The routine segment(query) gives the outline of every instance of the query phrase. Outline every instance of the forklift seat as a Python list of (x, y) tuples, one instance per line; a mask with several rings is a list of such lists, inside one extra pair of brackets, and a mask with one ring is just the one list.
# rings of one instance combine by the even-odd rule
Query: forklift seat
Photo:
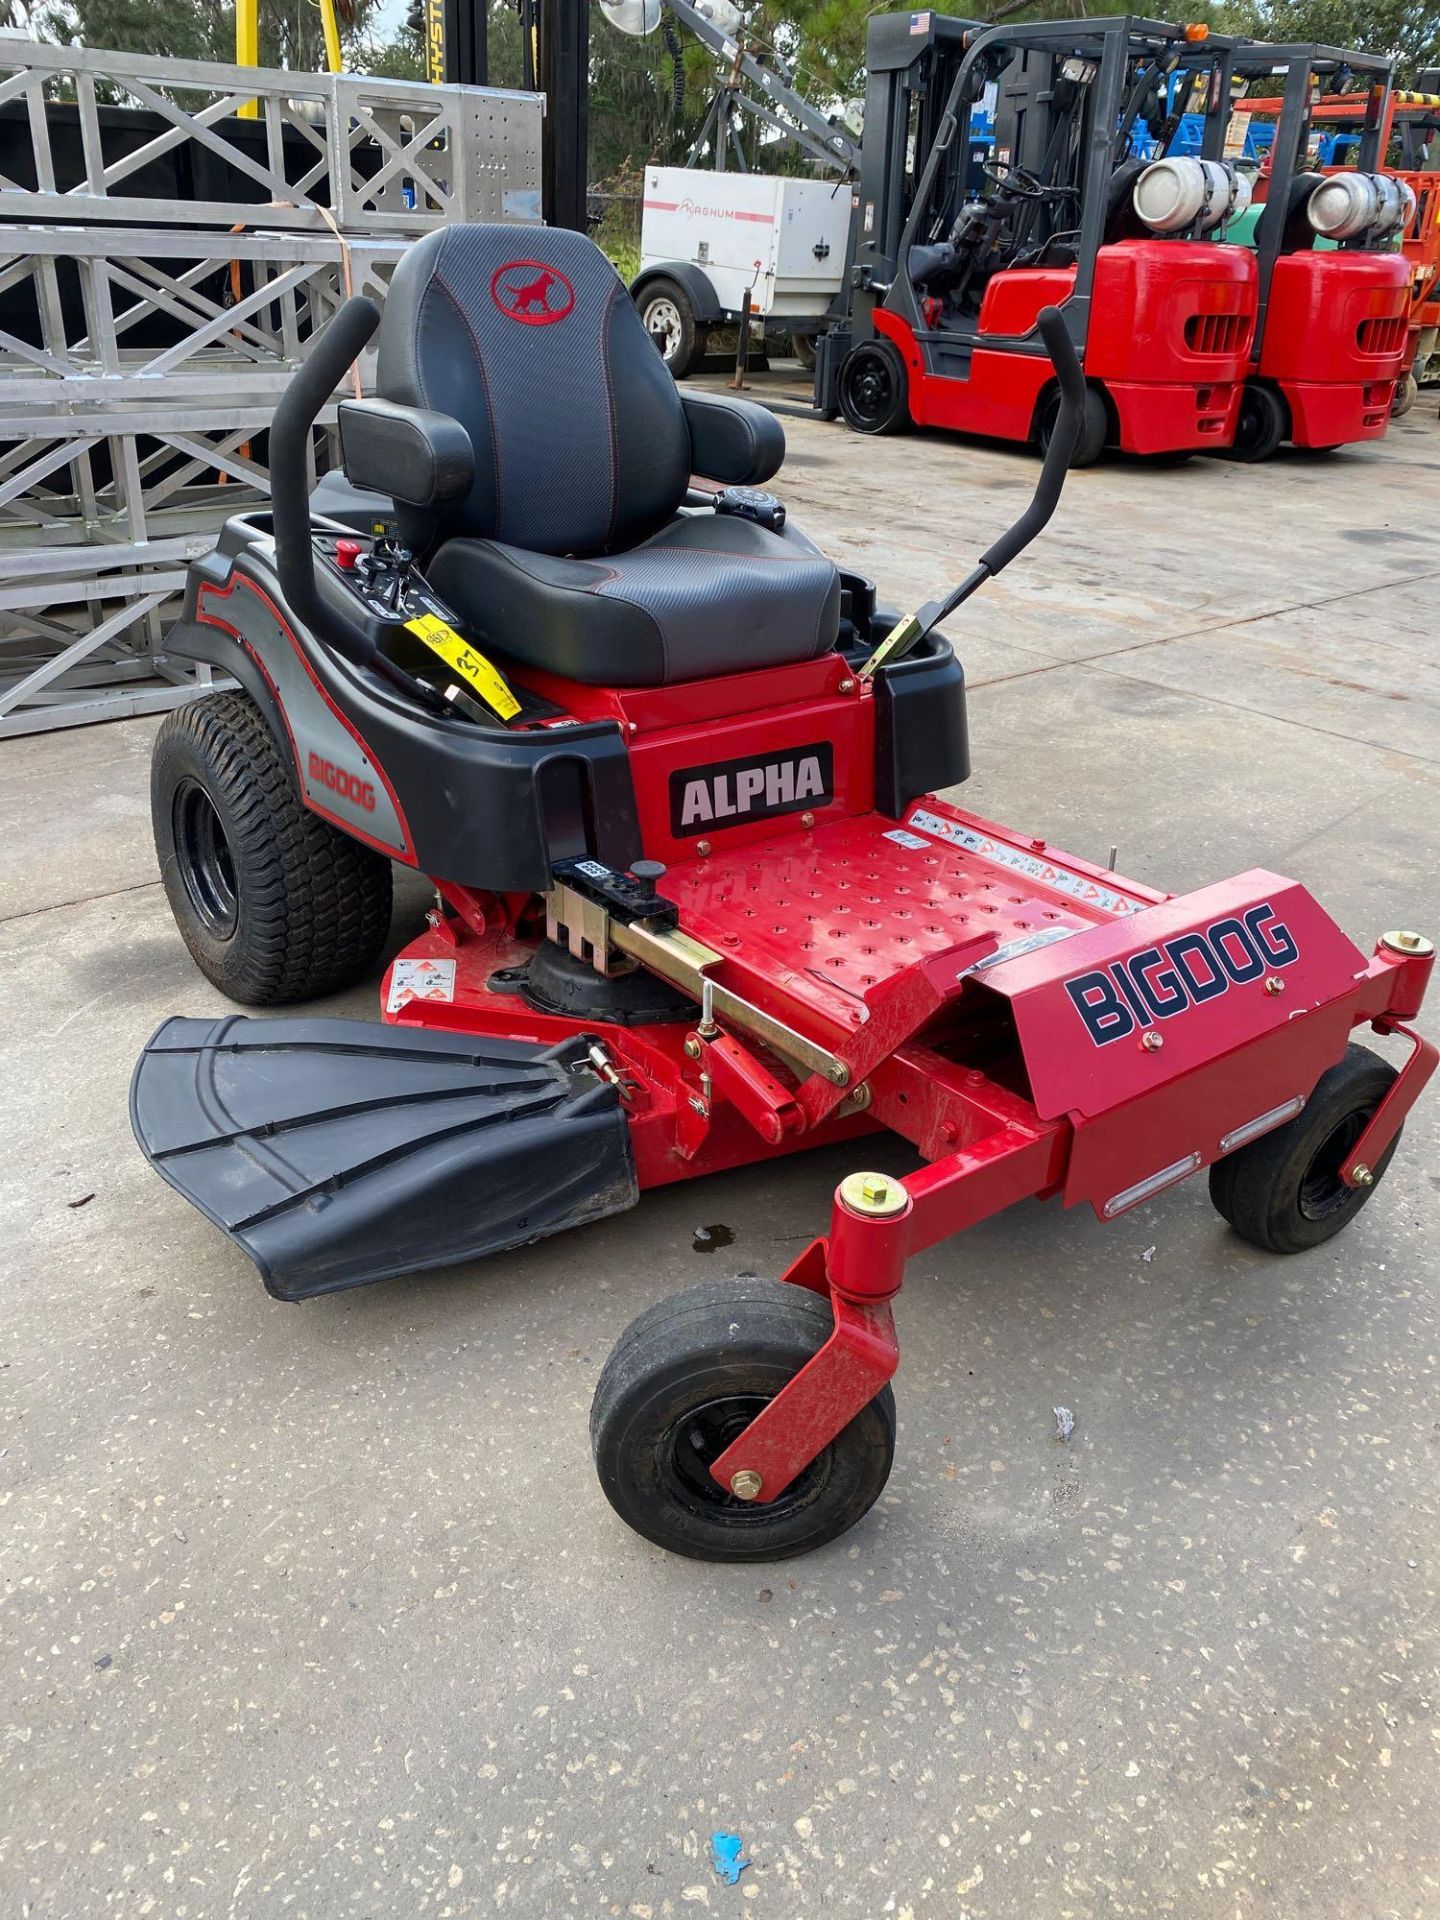
[[(378, 389), (390, 420), (403, 413), (422, 432), (443, 428), (455, 486), (428, 494), (392, 476), (401, 535), (422, 560), (433, 587), (496, 653), (585, 683), (621, 686), (659, 685), (815, 658), (834, 646), (839, 631), (840, 585), (836, 568), (793, 528), (776, 532), (747, 518), (684, 507), (692, 472), (731, 485), (756, 485), (772, 476), (784, 455), (783, 432), (771, 414), (748, 402), (678, 391), (615, 270), (594, 243), (572, 231), (499, 225), (452, 225), (430, 233), (402, 256), (387, 297), (379, 339)], [(347, 474), (357, 484), (376, 484), (350, 461), (374, 403), (341, 406)], [(468, 437), (473, 463), (454, 455), (456, 422)]]

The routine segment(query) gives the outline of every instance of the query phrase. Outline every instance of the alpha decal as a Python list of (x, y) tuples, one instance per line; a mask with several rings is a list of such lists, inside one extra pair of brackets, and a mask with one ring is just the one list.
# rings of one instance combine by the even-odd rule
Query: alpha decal
[(1296, 961), (1300, 951), (1291, 933), (1267, 901), (1238, 916), (1225, 917), (1202, 931), (1188, 932), (1066, 981), (1065, 989), (1096, 1046), (1103, 1046), (1180, 1014)]
[(741, 758), (678, 770), (670, 775), (671, 832), (677, 837), (688, 837), (714, 828), (828, 805), (833, 799), (833, 748), (828, 741), (797, 747), (782, 755)]
[(533, 260), (518, 259), (500, 266), (491, 277), (490, 290), (493, 303), (507, 317), (528, 325), (543, 326), (563, 321), (572, 310), (575, 302), (574, 288), (566, 276), (554, 268)]

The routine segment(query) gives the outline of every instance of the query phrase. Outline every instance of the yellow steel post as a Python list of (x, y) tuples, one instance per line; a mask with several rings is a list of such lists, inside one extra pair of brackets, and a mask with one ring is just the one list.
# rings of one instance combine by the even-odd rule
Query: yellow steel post
[(335, 0), (319, 0), (325, 42), (327, 67), (332, 74), (342, 72), (342, 53), (338, 17)]
[[(235, 56), (237, 65), (243, 67), (255, 67), (259, 66), (258, 13), (259, 0), (235, 0)], [(253, 99), (241, 104), (238, 110), (240, 117), (258, 118), (258, 102)]]

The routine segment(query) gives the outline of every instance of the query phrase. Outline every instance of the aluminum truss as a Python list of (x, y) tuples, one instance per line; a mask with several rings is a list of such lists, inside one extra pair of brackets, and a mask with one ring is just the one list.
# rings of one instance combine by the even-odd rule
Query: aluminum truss
[[(382, 299), (395, 262), (412, 239), (445, 220), (539, 219), (541, 96), (484, 89), (273, 72), (0, 40), (0, 115), (23, 103), (29, 138), (27, 179), (0, 174), (0, 737), (172, 706), (205, 685), (162, 654), (162, 612), (182, 584), (186, 561), (211, 547), (223, 519), (268, 497), (264, 444), (273, 404), (312, 336), (351, 289)], [(320, 434), (316, 467), (330, 464), (330, 434)]]

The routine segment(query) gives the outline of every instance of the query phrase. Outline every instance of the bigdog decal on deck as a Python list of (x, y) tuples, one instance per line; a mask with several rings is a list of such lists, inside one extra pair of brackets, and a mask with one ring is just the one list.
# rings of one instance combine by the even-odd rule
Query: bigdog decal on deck
[(1239, 915), (1222, 918), (1203, 930), (1188, 932), (1065, 981), (1065, 989), (1096, 1047), (1101, 1047), (1188, 1010), (1294, 963), (1299, 957), (1298, 943), (1267, 901)]

